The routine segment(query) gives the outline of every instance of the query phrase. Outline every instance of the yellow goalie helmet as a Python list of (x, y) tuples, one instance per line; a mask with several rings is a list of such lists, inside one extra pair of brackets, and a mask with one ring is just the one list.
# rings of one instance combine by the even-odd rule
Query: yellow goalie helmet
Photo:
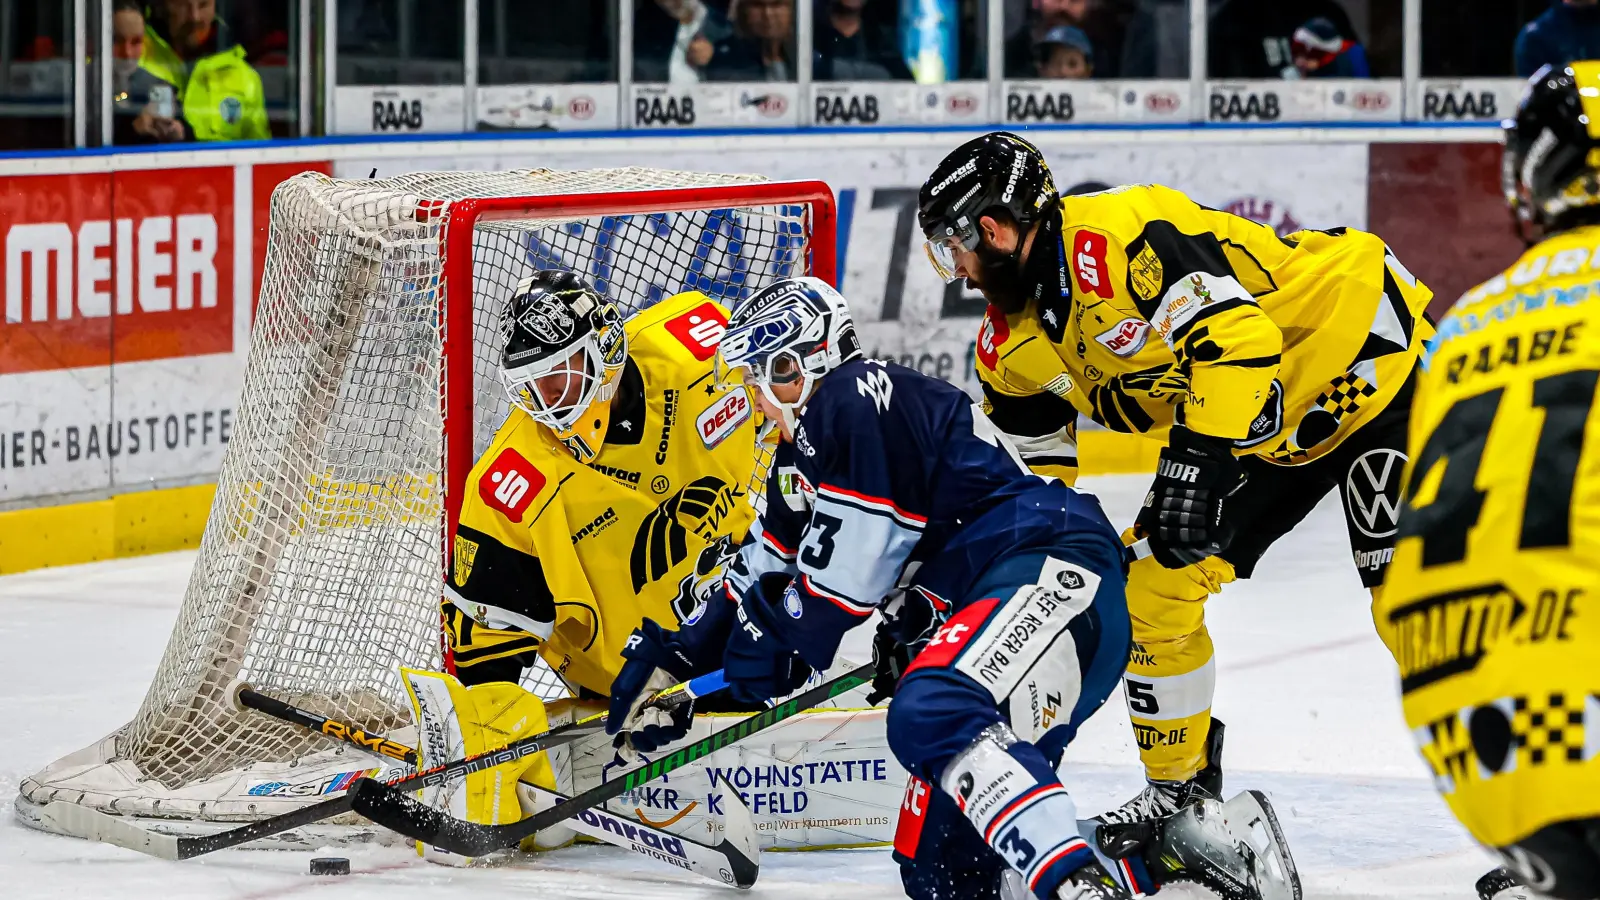
[(627, 358), (627, 338), (617, 308), (598, 294), (585, 280), (570, 271), (539, 271), (521, 281), (501, 312), (502, 353), (499, 365), (501, 380), (512, 403), (550, 429), (579, 462), (590, 463), (597, 455), (609, 424), (610, 406)]

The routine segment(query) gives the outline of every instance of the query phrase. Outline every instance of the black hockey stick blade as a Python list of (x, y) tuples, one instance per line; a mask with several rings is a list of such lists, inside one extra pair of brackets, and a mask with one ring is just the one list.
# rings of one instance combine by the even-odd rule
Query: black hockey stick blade
[[(51, 801), (41, 812), (64, 833), (119, 846), (170, 860), (189, 859), (315, 823), (351, 811), (353, 791), (273, 817), (210, 835), (178, 837), (142, 828), (120, 817), (62, 801)], [(401, 791), (447, 783), (476, 772), (587, 737), (603, 729), (603, 715), (559, 727), (499, 749), (437, 766), (385, 785)]]
[(358, 779), (348, 790), (354, 810), (372, 821), (405, 836), (461, 856), (480, 857), (515, 844), (541, 830), (609, 800), (793, 716), (802, 711), (870, 682), (876, 668), (869, 663), (681, 748), (671, 754), (597, 786), (536, 815), (508, 825), (483, 825), (467, 822), (427, 806), (402, 793), (403, 785), (388, 785), (369, 779)]

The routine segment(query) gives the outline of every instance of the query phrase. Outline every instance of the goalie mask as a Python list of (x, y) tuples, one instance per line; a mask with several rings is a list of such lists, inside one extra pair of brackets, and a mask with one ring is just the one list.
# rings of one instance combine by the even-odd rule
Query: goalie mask
[[(813, 276), (780, 280), (756, 293), (733, 312), (720, 344), (717, 361), (719, 379), (725, 383), (739, 383), (758, 390), (780, 411), (785, 427), (792, 433), (799, 416), (821, 377), (861, 353), (847, 304), (833, 287)], [(799, 385), (798, 398), (790, 403), (780, 402), (773, 390), (774, 385)]]
[(588, 464), (596, 457), (609, 424), (610, 406), (627, 358), (627, 340), (619, 312), (576, 274), (561, 271), (540, 271), (520, 282), (501, 313), (502, 351), (499, 376), (512, 403), (552, 431), (578, 461)]

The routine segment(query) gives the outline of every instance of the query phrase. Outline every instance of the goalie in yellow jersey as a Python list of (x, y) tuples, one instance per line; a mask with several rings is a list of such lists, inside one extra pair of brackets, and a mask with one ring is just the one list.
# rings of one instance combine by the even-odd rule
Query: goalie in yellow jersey
[[(756, 458), (756, 414), (744, 390), (724, 388), (713, 376), (714, 357), (728, 318), (724, 308), (697, 291), (677, 294), (623, 322), (615, 308), (573, 272), (539, 271), (521, 282), (502, 310), (500, 375), (514, 408), (468, 477), (444, 586), (443, 613), (456, 675), (405, 671), (416, 704), (424, 766), (503, 745), (548, 728), (543, 703), (516, 684), (537, 653), (574, 693), (599, 699), (609, 695), (629, 635), (646, 618), (675, 627), (702, 603), (755, 516), (746, 496)], [(521, 778), (552, 788), (550, 766), (542, 754), (469, 776), (462, 790), (434, 800), (470, 822), (506, 824), (524, 817), (513, 786)], [(650, 727), (640, 727), (632, 739), (649, 740)]]
[(1135, 530), (1148, 539), (1153, 555), (1131, 565), (1127, 589), (1135, 643), (1123, 686), (1149, 785), (1136, 798), (1103, 817), (1111, 823), (1152, 819), (1221, 791), (1221, 727), (1210, 716), (1215, 683), (1212, 643), (1204, 623), (1204, 601), (1228, 582), (1249, 576), (1262, 554), (1336, 487), (1343, 496), (1353, 559), (1365, 585), (1376, 592), (1393, 545), (1409, 396), (1422, 340), (1433, 332), (1423, 314), (1431, 295), (1374, 235), (1343, 229), (1278, 235), (1271, 227), (1202, 206), (1172, 188), (1137, 184), (1086, 195), (1060, 197), (1039, 150), (1014, 134), (993, 133), (966, 143), (946, 157), (920, 189), (919, 215), (931, 261), (946, 280), (963, 277), (990, 301), (974, 353), (988, 412), (1036, 472), (1072, 480), (1076, 474), (1075, 420), (1081, 414), (1114, 431), (1143, 435), (1166, 445)]
[(1584, 900), (1600, 897), (1600, 607), (1600, 409), (1596, 405), (1600, 371), (1600, 61), (1537, 72), (1505, 132), (1505, 191), (1523, 229), (1540, 237), (1509, 270), (1467, 293), (1440, 322), (1425, 373), (1419, 379), (1410, 426), (1410, 454), (1397, 543), (1386, 586), (1374, 607), (1375, 624), (1398, 662), (1405, 719), (1450, 809), (1479, 841), (1499, 852), (1527, 888), (1486, 877), (1479, 887), (1484, 900), (1531, 896)]

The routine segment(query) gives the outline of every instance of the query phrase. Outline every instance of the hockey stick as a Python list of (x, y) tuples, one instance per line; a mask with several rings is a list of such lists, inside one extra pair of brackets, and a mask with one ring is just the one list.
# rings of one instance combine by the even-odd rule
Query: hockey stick
[[(142, 828), (123, 819), (67, 801), (53, 800), (42, 808), (39, 815), (62, 833), (111, 844), (169, 860), (182, 860), (238, 846), (352, 811), (352, 792), (279, 815), (207, 836), (180, 837)], [(396, 790), (413, 790), (447, 783), (471, 774), (587, 737), (604, 728), (605, 714), (599, 714), (520, 740), (510, 745), (436, 766), (391, 783)], [(653, 700), (669, 699), (674, 694), (698, 696), (690, 682), (659, 693)], [(697, 679), (704, 693), (722, 684), (720, 672)]]
[[(740, 799), (732, 796), (724, 823), (724, 839), (715, 845), (704, 844), (602, 809), (589, 810), (571, 819), (568, 827), (592, 838), (692, 872), (714, 881), (746, 889), (754, 884), (759, 873), (759, 851), (753, 819)], [(416, 750), (386, 739), (366, 734), (361, 730), (246, 689), (239, 693), (242, 705), (379, 755), (416, 765)], [(544, 806), (552, 806), (568, 798), (532, 784), (520, 783), (518, 789), (529, 793)], [(684, 693), (694, 693), (687, 686)]]
[(582, 813), (665, 774), (789, 718), (802, 711), (871, 681), (875, 667), (869, 663), (681, 748), (671, 754), (621, 775), (522, 821), (496, 827), (466, 822), (423, 804), (404, 793), (403, 788), (365, 778), (357, 779), (349, 788), (354, 810), (376, 823), (427, 844), (462, 856), (478, 857), (515, 844), (538, 831)]

